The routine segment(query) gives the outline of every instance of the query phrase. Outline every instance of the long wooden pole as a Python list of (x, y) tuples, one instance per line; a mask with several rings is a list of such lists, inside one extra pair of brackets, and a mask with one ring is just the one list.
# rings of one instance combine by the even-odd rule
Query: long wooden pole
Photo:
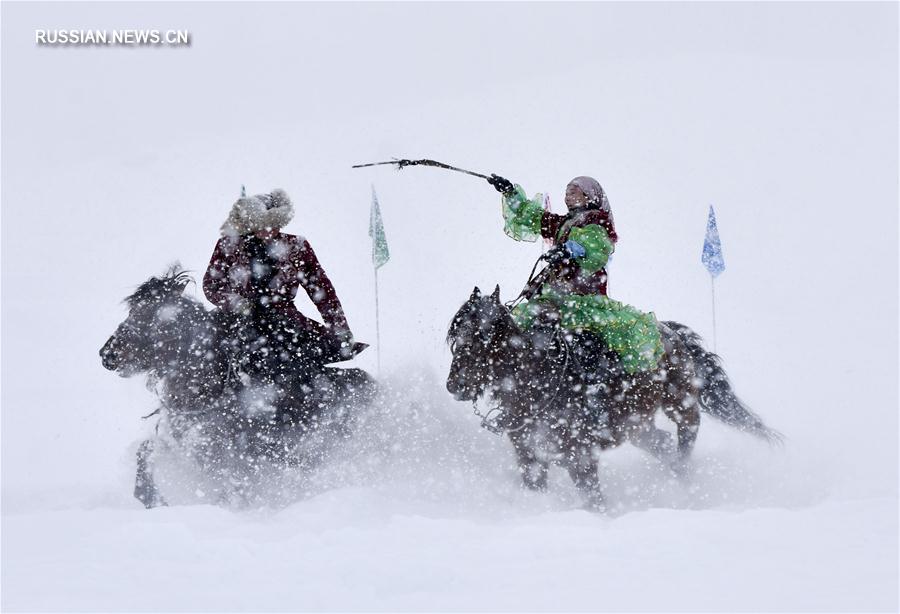
[(380, 318), (379, 301), (378, 278), (378, 268), (374, 267), (375, 293), (376, 328), (376, 344), (377, 366), (377, 371), (380, 378), (381, 375), (381, 355), (380, 332)]
[(712, 307), (713, 338), (713, 351), (717, 353), (717, 341), (716, 318), (716, 312), (715, 289), (715, 277), (711, 275), (711, 285)]

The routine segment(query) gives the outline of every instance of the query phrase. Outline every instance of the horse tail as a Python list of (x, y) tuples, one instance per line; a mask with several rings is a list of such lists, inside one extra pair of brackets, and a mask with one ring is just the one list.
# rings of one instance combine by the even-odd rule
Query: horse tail
[(784, 437), (780, 432), (765, 425), (761, 418), (746, 406), (735, 394), (719, 356), (703, 348), (701, 336), (688, 327), (675, 321), (667, 321), (661, 323), (672, 330), (685, 344), (695, 364), (695, 374), (701, 381), (699, 398), (701, 410), (737, 429), (761, 438), (772, 444), (783, 444)]

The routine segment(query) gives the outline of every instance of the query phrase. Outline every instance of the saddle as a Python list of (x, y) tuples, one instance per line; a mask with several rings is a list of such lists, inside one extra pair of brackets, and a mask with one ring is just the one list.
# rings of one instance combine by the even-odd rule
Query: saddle
[(218, 343), (226, 360), (228, 372), (242, 382), (248, 378), (263, 383), (285, 384), (289, 381), (306, 382), (324, 369), (327, 364), (349, 360), (368, 347), (365, 343), (355, 342), (349, 347), (342, 347), (340, 341), (323, 326), (313, 321), (314, 327), (299, 327), (290, 319), (275, 311), (247, 316), (217, 310), (216, 317), (219, 339)]
[(601, 336), (590, 331), (581, 329), (571, 330), (564, 329), (560, 323), (559, 312), (549, 307), (540, 313), (528, 331), (534, 350), (540, 355), (555, 362), (562, 363), (585, 384), (590, 385), (618, 380), (625, 373), (622, 361), (618, 354), (605, 344)]

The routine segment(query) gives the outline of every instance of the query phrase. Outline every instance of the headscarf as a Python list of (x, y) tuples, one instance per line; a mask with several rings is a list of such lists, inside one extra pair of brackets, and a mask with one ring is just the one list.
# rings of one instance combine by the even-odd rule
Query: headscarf
[(581, 189), (587, 199), (586, 206), (590, 209), (600, 209), (606, 211), (610, 211), (610, 206), (604, 190), (597, 180), (588, 176), (579, 176), (570, 181), (569, 186), (573, 185)]

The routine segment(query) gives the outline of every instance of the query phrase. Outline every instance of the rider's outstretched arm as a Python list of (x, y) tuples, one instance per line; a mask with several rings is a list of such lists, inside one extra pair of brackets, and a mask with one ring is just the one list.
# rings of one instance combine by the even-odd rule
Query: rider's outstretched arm
[(294, 264), (301, 273), (300, 280), (301, 285), (317, 308), (326, 326), (338, 333), (349, 332), (349, 327), (341, 304), (332, 283), (326, 274), (310, 244), (303, 239), (301, 248), (298, 252), (297, 260)]
[(504, 220), (504, 232), (515, 240), (533, 242), (539, 237), (554, 239), (565, 217), (545, 210), (543, 206), (543, 195), (539, 193), (529, 200), (522, 186), (516, 184), (513, 190), (502, 195), (502, 209)]

